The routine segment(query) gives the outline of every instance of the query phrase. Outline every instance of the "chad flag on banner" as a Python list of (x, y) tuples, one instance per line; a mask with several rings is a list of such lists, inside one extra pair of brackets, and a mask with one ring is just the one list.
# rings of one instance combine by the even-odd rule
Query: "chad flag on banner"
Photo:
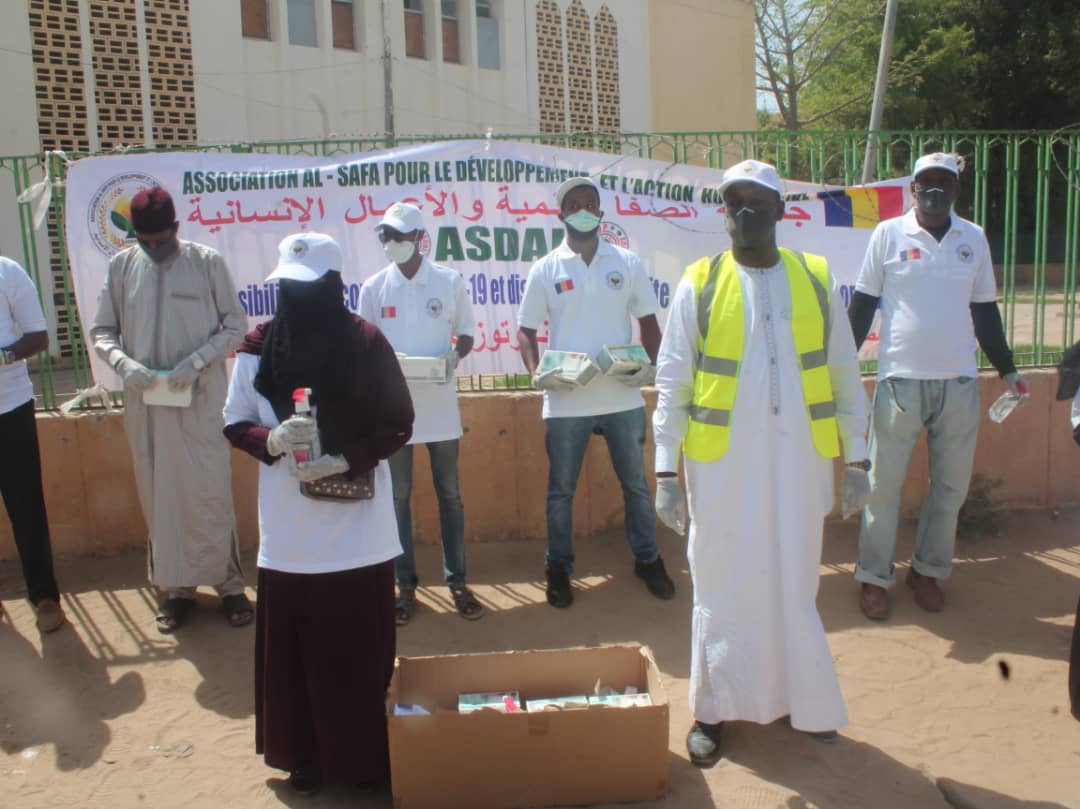
[(903, 188), (899, 186), (884, 186), (880, 187), (860, 187), (821, 192), (816, 196), (824, 202), (825, 216), (826, 227), (873, 228), (881, 221), (901, 215), (903, 211)]

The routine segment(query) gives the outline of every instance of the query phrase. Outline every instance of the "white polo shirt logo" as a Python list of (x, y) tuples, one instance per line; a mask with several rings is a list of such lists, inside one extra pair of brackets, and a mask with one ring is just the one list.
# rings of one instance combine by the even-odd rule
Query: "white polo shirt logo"
[(973, 248), (967, 244), (962, 244), (957, 248), (956, 253), (957, 256), (960, 261), (966, 264), (970, 264), (974, 261), (975, 255)]
[(608, 287), (613, 290), (619, 290), (623, 288), (624, 284), (624, 277), (622, 273), (617, 271), (611, 271), (606, 276), (606, 282)]
[(430, 317), (437, 318), (443, 313), (443, 302), (438, 298), (431, 298), (426, 305), (426, 311)]

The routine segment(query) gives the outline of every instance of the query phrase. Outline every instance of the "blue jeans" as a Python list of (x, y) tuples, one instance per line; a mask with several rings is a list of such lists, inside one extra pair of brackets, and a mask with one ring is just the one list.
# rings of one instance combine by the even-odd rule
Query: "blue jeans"
[(628, 541), (636, 558), (643, 563), (654, 562), (658, 555), (655, 539), (655, 513), (644, 469), (644, 447), (646, 432), (646, 416), (643, 408), (594, 416), (550, 418), (545, 420), (545, 441), (549, 463), (549, 478), (547, 504), (548, 547), (546, 557), (548, 565), (559, 566), (572, 573), (574, 562), (572, 516), (573, 498), (589, 439), (594, 431), (600, 432), (606, 441), (613, 466), (622, 486), (625, 505), (625, 526)]
[(860, 525), (858, 564), (854, 575), (857, 581), (889, 588), (895, 579), (893, 560), (902, 491), (912, 450), (925, 427), (928, 434), (930, 487), (920, 513), (912, 564), (917, 573), (938, 579), (947, 577), (951, 571), (959, 511), (966, 498), (972, 470), (980, 412), (978, 380), (968, 377), (943, 380), (891, 378), (876, 383), (869, 441), (871, 495)]
[[(466, 560), (464, 542), (464, 510), (460, 494), (458, 470), (459, 439), (427, 443), (434, 486), (438, 502), (445, 580), (450, 587), (464, 587), (466, 578)], [(418, 582), (416, 571), (410, 503), (412, 487), (413, 445), (406, 445), (389, 458), (394, 502), (399, 538), (404, 553), (394, 560), (398, 588), (415, 588)]]

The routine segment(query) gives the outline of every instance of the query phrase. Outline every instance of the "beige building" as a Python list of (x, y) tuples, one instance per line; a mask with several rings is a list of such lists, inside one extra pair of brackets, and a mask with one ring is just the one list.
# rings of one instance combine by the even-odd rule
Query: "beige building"
[[(392, 132), (396, 136), (717, 130), (745, 130), (755, 128), (753, 5), (745, 0), (238, 0), (6, 0), (9, 6), (22, 6), (0, 26), (0, 108), (4, 109), (0, 154), (33, 154), (51, 150), (80, 154), (135, 147), (159, 148), (258, 141), (349, 139), (357, 150)], [(0, 171), (0, 251), (21, 258), (21, 236), (11, 177)], [(40, 266), (57, 266), (56, 239), (39, 233)], [(68, 353), (67, 323), (56, 323), (60, 346)]]

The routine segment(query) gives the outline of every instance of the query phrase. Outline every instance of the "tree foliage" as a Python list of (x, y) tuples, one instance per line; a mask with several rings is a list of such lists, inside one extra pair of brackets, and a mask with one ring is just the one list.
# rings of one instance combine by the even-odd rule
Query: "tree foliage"
[[(997, 0), (900, 0), (882, 127), (889, 129), (1051, 129), (1080, 123), (1080, 3), (1075, 0), (1026, 0), (1022, 3)], [(779, 111), (774, 125), (785, 129), (812, 128), (861, 129), (868, 125), (884, 12), (884, 0), (757, 0), (759, 89), (773, 94)]]

